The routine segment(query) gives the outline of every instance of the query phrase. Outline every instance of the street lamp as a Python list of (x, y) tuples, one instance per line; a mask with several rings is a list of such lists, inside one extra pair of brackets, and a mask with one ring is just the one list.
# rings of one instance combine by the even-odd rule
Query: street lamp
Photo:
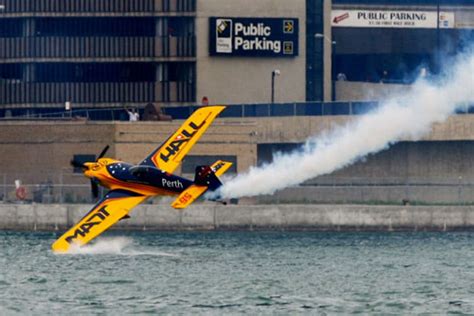
[(280, 74), (280, 70), (278, 69), (276, 69), (272, 71), (271, 84), (271, 102), (273, 105), (274, 101), (274, 88), (275, 76), (279, 76)]
[(437, 3), (437, 20), (436, 39), (436, 62), (435, 60), (436, 68), (436, 74), (439, 74), (440, 72), (440, 60), (441, 56), (440, 51), (440, 0), (438, 0)]
[(331, 44), (335, 45), (336, 43), (336, 41), (333, 41), (330, 39), (325, 35), (321, 33), (317, 33), (313, 36), (316, 38), (321, 39), (323, 38)]
[(336, 77), (335, 68), (335, 54), (336, 46), (337, 42), (332, 40), (324, 34), (320, 33), (317, 33), (313, 36), (317, 39), (323, 39), (332, 45), (331, 54), (331, 89), (332, 101), (335, 101), (335, 81)]

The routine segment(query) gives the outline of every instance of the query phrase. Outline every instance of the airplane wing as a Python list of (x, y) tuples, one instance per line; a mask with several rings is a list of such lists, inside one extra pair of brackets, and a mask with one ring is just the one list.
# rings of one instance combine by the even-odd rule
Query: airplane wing
[(121, 189), (122, 190), (112, 190), (93, 207), (78, 223), (59, 238), (52, 246), (53, 252), (67, 252), (71, 245), (77, 245), (81, 246), (86, 244), (109, 228), (118, 221), (127, 215), (132, 208), (144, 201), (147, 197), (136, 193)]
[(184, 157), (207, 129), (215, 118), (225, 109), (225, 106), (210, 106), (200, 108), (194, 112), (174, 134), (170, 137), (158, 148), (154, 151), (145, 159), (139, 165), (147, 165), (156, 167), (166, 172), (171, 173), (178, 167)]

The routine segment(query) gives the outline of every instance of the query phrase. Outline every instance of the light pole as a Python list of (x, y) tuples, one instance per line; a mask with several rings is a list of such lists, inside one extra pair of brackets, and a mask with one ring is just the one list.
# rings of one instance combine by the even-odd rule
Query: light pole
[(441, 57), (440, 50), (440, 0), (438, 0), (437, 3), (437, 21), (436, 40), (436, 74), (439, 74), (440, 72), (440, 55)]
[(271, 103), (274, 104), (274, 88), (275, 76), (279, 76), (280, 74), (280, 70), (278, 69), (276, 69), (272, 71), (271, 84)]
[[(336, 76), (335, 61), (335, 57), (336, 41), (333, 41), (324, 34), (320, 33), (317, 33), (313, 36), (318, 39), (323, 39), (332, 45), (331, 50), (331, 97), (332, 101), (335, 101), (335, 82)], [(323, 55), (324, 56), (324, 52)], [(324, 61), (324, 57), (323, 58)]]

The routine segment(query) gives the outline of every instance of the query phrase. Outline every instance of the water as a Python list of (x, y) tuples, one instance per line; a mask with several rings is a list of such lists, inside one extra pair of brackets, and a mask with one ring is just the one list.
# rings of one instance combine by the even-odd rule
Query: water
[(94, 245), (67, 255), (55, 255), (48, 249), (56, 236), (52, 233), (0, 232), (0, 314), (119, 314), (142, 313), (201, 314), (297, 314), (372, 313), (376, 314), (457, 313), (474, 313), (474, 233), (359, 233), (215, 232), (195, 233), (115, 232)]

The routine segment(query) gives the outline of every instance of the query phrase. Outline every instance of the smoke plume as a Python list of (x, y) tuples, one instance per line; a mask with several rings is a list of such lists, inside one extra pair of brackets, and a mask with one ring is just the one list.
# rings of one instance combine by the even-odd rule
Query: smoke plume
[(400, 139), (406, 139), (417, 140), (430, 131), (431, 124), (443, 121), (456, 110), (463, 109), (474, 104), (474, 54), (459, 56), (442, 75), (434, 81), (428, 81), (421, 78), (415, 83), (411, 90), (402, 95), (395, 96), (385, 101), (375, 110), (350, 122), (346, 125), (321, 136), (309, 138), (301, 149), (291, 153), (277, 155), (273, 162), (264, 166), (251, 168), (248, 172), (239, 175), (222, 186), (219, 193), (224, 198), (233, 198), (266, 194), (271, 194), (278, 190), (299, 184), (309, 179), (338, 170), (355, 162), (367, 155), (381, 151)]

